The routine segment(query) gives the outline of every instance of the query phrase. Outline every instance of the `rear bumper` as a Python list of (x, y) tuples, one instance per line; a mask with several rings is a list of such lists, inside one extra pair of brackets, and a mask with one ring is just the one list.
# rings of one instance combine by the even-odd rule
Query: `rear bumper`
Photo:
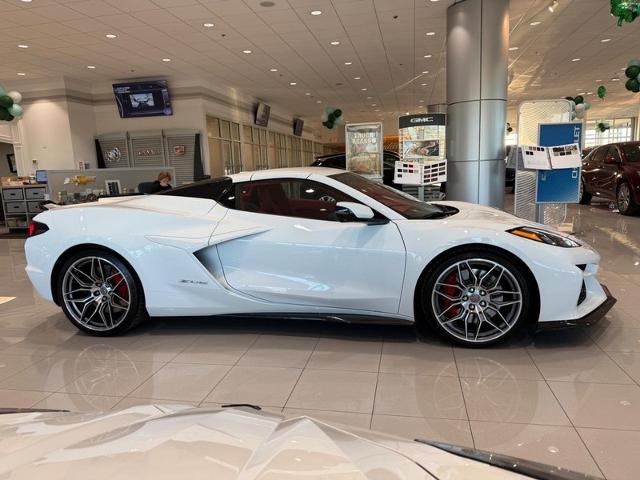
[(537, 331), (557, 330), (575, 327), (584, 327), (594, 325), (604, 317), (609, 310), (613, 307), (617, 300), (605, 285), (601, 285), (606, 297), (603, 303), (590, 312), (580, 318), (567, 320), (543, 322), (538, 323)]

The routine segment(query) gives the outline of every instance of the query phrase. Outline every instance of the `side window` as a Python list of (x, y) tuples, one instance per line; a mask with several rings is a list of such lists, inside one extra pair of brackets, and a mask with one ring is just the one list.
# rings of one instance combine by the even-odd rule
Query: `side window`
[[(301, 179), (274, 179), (238, 184), (233, 195), (227, 195), (227, 207), (245, 211), (267, 214), (330, 221), (337, 221), (335, 214), (337, 202), (344, 201), (356, 202), (352, 198), (336, 189), (320, 183)], [(230, 206), (233, 202), (235, 206)]]
[(612, 156), (615, 162), (620, 162), (620, 156), (618, 151), (616, 147), (614, 146), (610, 146), (607, 152), (606, 157)]
[(590, 160), (595, 163), (603, 163), (608, 149), (607, 147), (598, 147), (593, 153), (590, 157)]

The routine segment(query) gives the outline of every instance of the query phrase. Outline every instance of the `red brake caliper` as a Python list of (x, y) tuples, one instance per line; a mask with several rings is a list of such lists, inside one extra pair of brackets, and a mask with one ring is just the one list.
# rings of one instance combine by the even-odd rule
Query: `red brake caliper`
[(126, 282), (123, 281), (122, 275), (118, 273), (118, 274), (114, 275), (112, 279), (111, 278), (112, 285), (118, 285), (115, 290), (118, 295), (123, 299), (128, 300), (128, 288)]
[[(446, 311), (445, 315), (450, 319), (457, 317), (460, 313), (460, 306), (455, 306), (447, 310), (454, 302), (444, 297), (440, 296), (442, 304), (442, 311)], [(453, 286), (443, 286), (441, 292), (446, 295), (454, 298), (459, 296), (461, 292), (460, 293), (459, 289)], [(452, 271), (445, 279), (443, 283), (450, 285), (458, 285), (458, 280), (456, 271)]]

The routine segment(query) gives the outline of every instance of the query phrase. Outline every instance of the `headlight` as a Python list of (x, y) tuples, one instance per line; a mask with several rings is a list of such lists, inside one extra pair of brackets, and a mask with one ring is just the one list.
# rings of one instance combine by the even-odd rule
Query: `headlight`
[(507, 231), (510, 233), (520, 237), (555, 246), (567, 248), (578, 247), (581, 245), (573, 240), (551, 231), (528, 227), (518, 227)]

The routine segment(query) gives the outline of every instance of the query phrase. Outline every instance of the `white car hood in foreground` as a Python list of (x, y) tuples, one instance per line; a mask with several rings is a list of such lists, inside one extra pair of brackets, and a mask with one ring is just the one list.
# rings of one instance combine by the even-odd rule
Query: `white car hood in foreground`
[(216, 479), (341, 479), (451, 479), (498, 480), (530, 478), (448, 453), (428, 445), (365, 431), (349, 432), (303, 416), (284, 421), (280, 416), (254, 413), (233, 409), (224, 410), (148, 405), (103, 414), (25, 413), (0, 415), (0, 478), (32, 480), (84, 479), (137, 479)]

